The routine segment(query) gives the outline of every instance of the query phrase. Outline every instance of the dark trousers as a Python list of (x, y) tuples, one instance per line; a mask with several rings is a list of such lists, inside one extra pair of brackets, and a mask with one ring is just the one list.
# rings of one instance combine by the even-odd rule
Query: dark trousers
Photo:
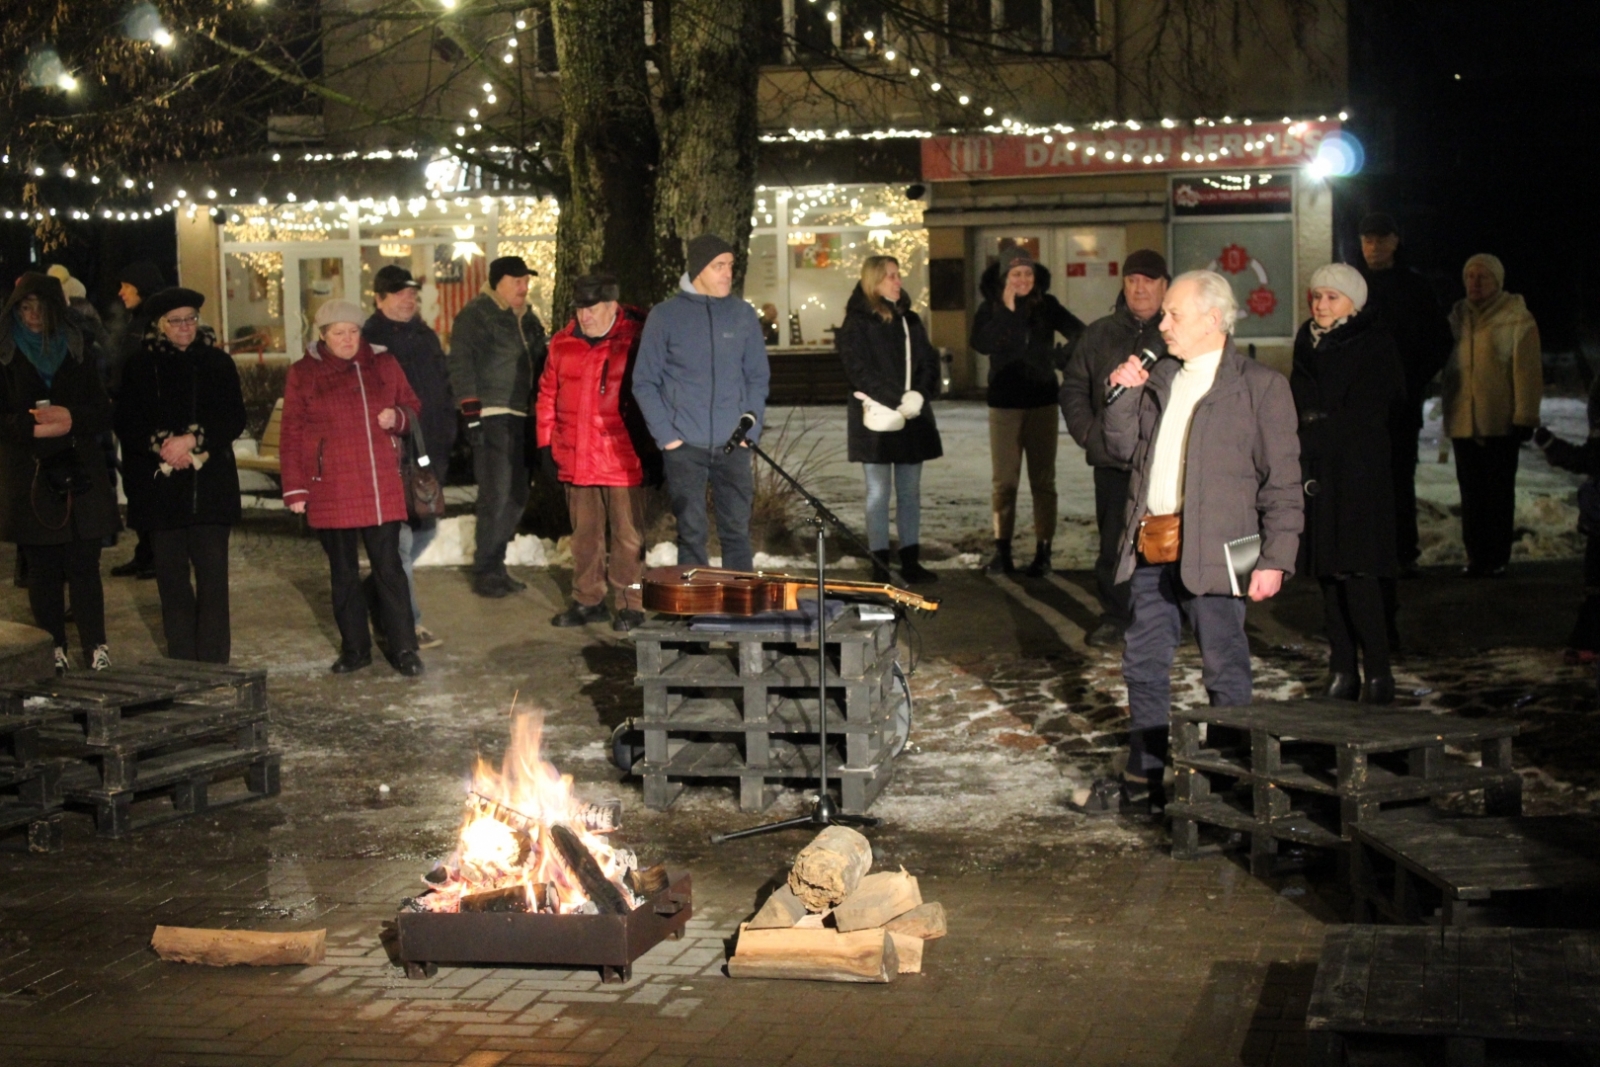
[(1480, 438), (1452, 438), (1461, 498), (1462, 534), (1469, 566), (1483, 571), (1505, 566), (1509, 561), (1513, 537), (1515, 509), (1515, 482), (1521, 445), (1513, 436)]
[(504, 560), (507, 545), (514, 537), (529, 497), (530, 479), (525, 450), (525, 418), (511, 415), (496, 415), (483, 418), (481, 431), (473, 440), (475, 477), (477, 484), (474, 572), (478, 574), (497, 574), (505, 571)]
[(1094, 479), (1096, 518), (1099, 533), (1099, 547), (1095, 567), (1098, 593), (1102, 608), (1102, 621), (1126, 629), (1130, 618), (1129, 583), (1116, 584), (1115, 577), (1121, 555), (1125, 509), (1131, 472), (1110, 467), (1095, 467)]
[(79, 635), (86, 657), (106, 641), (103, 592), (99, 569), (102, 545), (99, 538), (71, 541), (65, 544), (19, 545), (19, 551), (25, 556), (30, 604), (37, 625), (51, 634), (55, 647), (66, 648), (68, 643), (65, 625), (66, 602), (65, 589), (70, 585), (72, 607)]
[(228, 553), (231, 528), (223, 524), (200, 524), (171, 530), (158, 530), (150, 533), (168, 657), (176, 659), (225, 664), (231, 657), (231, 644)]
[(1584, 563), (1584, 599), (1577, 619), (1567, 642), (1569, 648), (1585, 651), (1600, 652), (1600, 532), (1588, 534), (1586, 541)]
[(316, 531), (329, 559), (333, 608), (341, 639), (341, 652), (365, 656), (371, 653), (372, 639), (368, 624), (368, 610), (360, 579), (358, 545), (364, 543), (371, 568), (372, 584), (376, 596), (378, 621), (391, 658), (403, 651), (415, 651), (417, 646), (408, 587), (399, 553), (399, 521), (368, 527), (344, 529), (324, 529)]
[(1182, 586), (1179, 563), (1137, 566), (1130, 583), (1132, 621), (1127, 631), (1123, 667), (1131, 714), (1129, 773), (1154, 777), (1165, 767), (1171, 697), (1171, 671), (1180, 639), (1183, 618), (1187, 618), (1199, 644), (1203, 663), (1202, 682), (1212, 706), (1242, 706), (1251, 703), (1253, 682), (1248, 641), (1244, 629), (1246, 600), (1229, 596), (1195, 595)]
[(715, 515), (723, 568), (744, 571), (753, 570), (753, 555), (749, 530), (753, 498), (752, 453), (739, 447), (727, 455), (719, 448), (705, 449), (684, 444), (663, 453), (669, 500), (677, 522), (678, 564), (708, 565), (709, 524), (706, 501), (708, 483)]
[(1378, 578), (1370, 576), (1354, 576), (1346, 578), (1320, 578), (1325, 614), (1325, 626), (1330, 646), (1330, 670), (1355, 675), (1359, 648), (1367, 679), (1390, 677), (1391, 673), (1390, 651), (1384, 598)]
[(1397, 560), (1402, 569), (1415, 565), (1420, 555), (1415, 486), (1415, 480), (1418, 463), (1418, 429), (1409, 425), (1391, 427), (1391, 470), (1395, 517)]

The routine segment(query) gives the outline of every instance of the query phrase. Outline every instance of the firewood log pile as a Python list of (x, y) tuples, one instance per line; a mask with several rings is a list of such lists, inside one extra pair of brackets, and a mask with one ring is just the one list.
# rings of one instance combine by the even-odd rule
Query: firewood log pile
[(939, 902), (923, 902), (916, 878), (903, 870), (871, 873), (871, 844), (859, 832), (837, 825), (824, 830), (797, 855), (786, 884), (772, 893), (751, 920), (740, 925), (735, 954), (728, 960), (728, 973), (735, 978), (770, 978), (879, 983), (893, 982), (898, 974), (921, 972), (925, 942), (945, 936), (945, 915)]

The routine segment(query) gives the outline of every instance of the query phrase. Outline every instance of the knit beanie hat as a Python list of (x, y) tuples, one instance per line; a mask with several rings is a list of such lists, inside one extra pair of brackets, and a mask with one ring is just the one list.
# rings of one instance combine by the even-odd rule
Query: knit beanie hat
[(705, 233), (692, 239), (686, 244), (685, 265), (687, 274), (691, 281), (698, 277), (710, 262), (721, 255), (735, 253), (734, 247), (715, 234)]
[(141, 260), (124, 267), (117, 277), (119, 282), (131, 285), (139, 292), (141, 299), (147, 298), (167, 286), (159, 268), (150, 260)]
[(1001, 251), (999, 255), (999, 274), (1002, 279), (1014, 268), (1019, 266), (1031, 268), (1037, 266), (1025, 247), (1013, 245)]
[(314, 325), (319, 331), (333, 324), (340, 323), (351, 323), (361, 326), (368, 316), (358, 304), (344, 300), (329, 300), (321, 305), (317, 310), (314, 317)]
[(1364, 307), (1368, 297), (1368, 285), (1358, 270), (1346, 264), (1338, 263), (1330, 263), (1319, 268), (1311, 275), (1308, 290), (1323, 288), (1336, 290), (1350, 299), (1358, 312)]
[(1505, 267), (1496, 255), (1485, 253), (1479, 253), (1470, 257), (1463, 266), (1463, 277), (1467, 268), (1475, 264), (1482, 266), (1494, 277), (1498, 288), (1504, 289)]

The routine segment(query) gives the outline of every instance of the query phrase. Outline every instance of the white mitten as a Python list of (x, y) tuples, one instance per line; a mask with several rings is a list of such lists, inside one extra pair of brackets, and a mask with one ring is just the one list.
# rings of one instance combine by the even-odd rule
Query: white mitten
[(893, 432), (904, 428), (906, 420), (897, 410), (877, 402), (864, 393), (859, 391), (853, 394), (863, 404), (863, 422), (867, 429), (876, 432)]
[(920, 392), (913, 390), (904, 393), (900, 403), (896, 410), (908, 421), (920, 416), (924, 403), (924, 397)]

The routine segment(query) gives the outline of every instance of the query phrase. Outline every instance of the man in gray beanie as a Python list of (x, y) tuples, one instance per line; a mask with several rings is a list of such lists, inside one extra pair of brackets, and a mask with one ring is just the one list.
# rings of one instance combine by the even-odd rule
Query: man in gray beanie
[(678, 564), (709, 564), (706, 488), (712, 488), (723, 568), (746, 571), (754, 568), (749, 526), (753, 494), (751, 455), (743, 449), (723, 451), (746, 413), (755, 419), (744, 439), (756, 443), (761, 432), (770, 373), (760, 322), (754, 309), (733, 291), (734, 248), (715, 234), (702, 234), (688, 242), (679, 293), (652, 308), (645, 325), (633, 378), (634, 398), (657, 445), (662, 449), (669, 499), (677, 521)]

